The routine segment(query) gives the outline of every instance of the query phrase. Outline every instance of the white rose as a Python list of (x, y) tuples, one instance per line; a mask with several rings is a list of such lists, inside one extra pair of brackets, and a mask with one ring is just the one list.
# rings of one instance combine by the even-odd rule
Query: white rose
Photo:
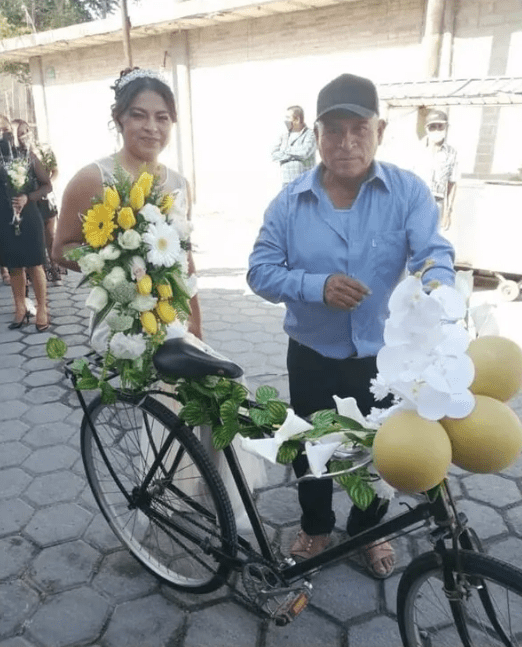
[(91, 291), (86, 301), (86, 307), (96, 312), (100, 311), (107, 305), (108, 301), (108, 294), (106, 290), (99, 286), (95, 286)]
[(151, 295), (138, 295), (130, 302), (129, 307), (140, 312), (144, 312), (146, 311), (153, 310), (157, 302), (157, 298)]
[(125, 271), (120, 267), (114, 267), (107, 275), (102, 281), (103, 287), (110, 291), (117, 285), (126, 279)]
[(117, 332), (112, 338), (110, 342), (110, 350), (116, 359), (128, 359), (132, 360), (141, 356), (146, 351), (146, 342), (143, 334), (127, 335), (121, 332)]
[(78, 261), (80, 268), (84, 274), (90, 274), (94, 272), (99, 272), (103, 269), (104, 261), (98, 253), (89, 253), (82, 257)]
[(158, 207), (152, 204), (148, 203), (138, 212), (150, 223), (156, 224), (165, 220), (165, 218)]
[(118, 259), (122, 252), (114, 245), (110, 244), (100, 250), (99, 255), (105, 260), (114, 260)]
[(175, 338), (184, 337), (187, 331), (185, 325), (177, 319), (166, 327), (166, 339), (171, 339)]
[(130, 262), (130, 269), (131, 275), (137, 282), (146, 274), (146, 264), (143, 258), (139, 256), (133, 256)]
[(124, 249), (131, 250), (137, 249), (141, 243), (141, 237), (139, 233), (133, 229), (129, 229), (119, 235), (118, 240), (119, 245)]

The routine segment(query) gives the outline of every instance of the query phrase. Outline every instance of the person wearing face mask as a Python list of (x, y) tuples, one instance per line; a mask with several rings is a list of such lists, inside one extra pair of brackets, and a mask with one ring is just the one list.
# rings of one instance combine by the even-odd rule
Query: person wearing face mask
[(421, 140), (419, 154), (414, 167), (412, 170), (428, 184), (439, 207), (440, 217), (440, 226), (442, 230), (448, 230), (451, 224), (452, 211), (456, 192), (458, 173), (457, 151), (446, 142), (448, 123), (448, 116), (443, 110), (430, 110), (426, 116), (425, 127), (426, 136)]
[(315, 164), (316, 141), (313, 130), (307, 127), (304, 120), (304, 110), (299, 106), (295, 105), (288, 108), (284, 119), (285, 130), (272, 150), (272, 160), (279, 162), (281, 168), (282, 184), (283, 188), (306, 171), (312, 168)]

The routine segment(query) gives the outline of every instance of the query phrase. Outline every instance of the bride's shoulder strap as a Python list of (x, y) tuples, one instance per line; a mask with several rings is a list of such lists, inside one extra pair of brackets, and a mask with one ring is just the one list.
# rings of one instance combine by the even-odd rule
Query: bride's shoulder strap
[(168, 167), (165, 167), (166, 171), (166, 177), (164, 186), (165, 190), (169, 192), (174, 191), (180, 190), (185, 194), (187, 190), (187, 182), (185, 178), (181, 175), (175, 171)]
[(110, 185), (115, 183), (114, 175), (115, 167), (115, 160), (113, 156), (109, 156), (96, 160), (94, 163), (99, 170), (101, 177), (102, 183), (105, 185)]

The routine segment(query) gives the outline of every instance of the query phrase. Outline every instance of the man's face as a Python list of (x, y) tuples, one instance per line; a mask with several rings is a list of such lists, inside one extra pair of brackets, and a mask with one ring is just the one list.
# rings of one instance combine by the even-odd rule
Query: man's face
[(443, 122), (434, 122), (436, 123), (431, 123), (426, 126), (426, 133), (429, 141), (435, 144), (441, 144), (445, 140), (447, 128), (447, 124)]
[(315, 129), (318, 149), (324, 165), (333, 175), (340, 179), (353, 180), (362, 180), (366, 175), (373, 161), (377, 149), (382, 140), (386, 123), (376, 116), (369, 118), (349, 116), (345, 113), (332, 112), (324, 116), (316, 125)]
[(288, 131), (292, 131), (298, 121), (297, 117), (294, 117), (294, 115), (292, 111), (287, 111), (285, 115), (285, 117), (284, 122), (288, 130)]

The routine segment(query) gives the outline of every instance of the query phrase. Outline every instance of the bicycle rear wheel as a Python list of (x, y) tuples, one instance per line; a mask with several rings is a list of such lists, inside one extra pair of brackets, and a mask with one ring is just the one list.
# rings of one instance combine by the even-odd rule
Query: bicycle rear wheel
[[(82, 421), (81, 446), (85, 470), (96, 501), (115, 534), (139, 561), (163, 581), (175, 588), (196, 593), (213, 591), (223, 585), (230, 568), (219, 561), (219, 555), (233, 556), (236, 551), (236, 528), (230, 501), (220, 476), (204, 448), (189, 428), (182, 424), (177, 416), (151, 397), (136, 399), (121, 394), (115, 404), (105, 405), (98, 396), (89, 406), (89, 415), (95, 430), (94, 435), (86, 415)], [(155, 462), (157, 466), (149, 481), (147, 476)], [(160, 460), (159, 453), (170, 443), (168, 450)]]
[[(495, 558), (468, 551), (449, 551), (443, 556), (455, 580), (454, 591), (445, 592), (442, 559), (436, 552), (426, 553), (416, 558), (406, 569), (400, 580), (397, 597), (398, 622), (404, 647), (457, 647), (461, 645), (468, 647), (520, 647), (522, 643), (522, 571)], [(460, 570), (457, 564), (460, 559)]]

